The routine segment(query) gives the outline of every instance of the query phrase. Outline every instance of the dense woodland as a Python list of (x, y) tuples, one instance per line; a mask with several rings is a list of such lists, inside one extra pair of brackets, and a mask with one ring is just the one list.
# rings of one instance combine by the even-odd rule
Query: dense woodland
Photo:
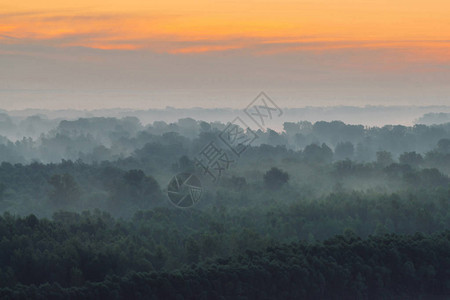
[(0, 265), (0, 298), (9, 299), (271, 299), (441, 299), (450, 294), (450, 124), (431, 125), (368, 127), (340, 122), (286, 122), (282, 132), (258, 130), (255, 142), (214, 183), (202, 176), (203, 198), (192, 208), (178, 209), (167, 198), (167, 182), (179, 172), (196, 172), (194, 157), (209, 142), (215, 140), (226, 124), (217, 122), (209, 123), (186, 118), (174, 123), (157, 122), (144, 126), (135, 118), (88, 118), (71, 121), (50, 122), (39, 117), (28, 118), (25, 123), (43, 134), (16, 140), (8, 139), (8, 131), (18, 127), (4, 116), (1, 130), (4, 137), (0, 137)]

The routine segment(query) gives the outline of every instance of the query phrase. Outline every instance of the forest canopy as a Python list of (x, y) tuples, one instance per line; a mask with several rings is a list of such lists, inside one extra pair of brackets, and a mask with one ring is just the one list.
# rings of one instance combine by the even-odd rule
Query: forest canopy
[[(6, 137), (7, 130), (14, 130), (15, 124), (6, 118), (5, 137), (0, 138), (0, 297), (4, 299), (283, 299), (375, 299), (444, 297), (450, 293), (450, 124), (431, 125), (368, 127), (340, 122), (286, 122), (282, 131), (256, 130), (257, 139), (238, 156), (228, 160), (217, 181), (211, 181), (206, 172), (199, 172), (197, 156), (211, 141), (218, 142), (218, 136), (227, 124), (185, 118), (173, 123), (156, 122), (143, 126), (136, 117), (114, 118), (93, 118), (49, 122), (36, 118), (27, 120), (45, 133), (13, 141)], [(192, 207), (181, 209), (173, 205), (168, 199), (168, 182), (180, 173), (198, 175), (202, 184), (202, 199)]]

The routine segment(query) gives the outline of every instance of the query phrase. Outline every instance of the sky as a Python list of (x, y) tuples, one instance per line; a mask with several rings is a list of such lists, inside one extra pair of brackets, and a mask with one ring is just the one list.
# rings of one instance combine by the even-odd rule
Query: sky
[(47, 0), (24, 0), (15, 2), (0, 0), (0, 108), (9, 110), (31, 108), (62, 109), (66, 108), (87, 109), (122, 107), (126, 108), (201, 107), (243, 107), (261, 91), (265, 91), (283, 107), (354, 105), (450, 105), (450, 2), (443, 0), (352, 0), (265, 1), (203, 0), (199, 1), (81, 0), (75, 2)]

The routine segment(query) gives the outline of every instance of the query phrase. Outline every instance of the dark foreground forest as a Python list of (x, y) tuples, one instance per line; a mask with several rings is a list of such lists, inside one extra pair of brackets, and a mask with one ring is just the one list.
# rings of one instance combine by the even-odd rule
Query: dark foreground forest
[[(285, 123), (283, 132), (258, 130), (258, 139), (224, 169), (220, 180), (214, 181), (201, 172), (203, 195), (198, 203), (188, 208), (175, 207), (168, 199), (168, 182), (176, 173), (199, 173), (194, 159), (210, 141), (216, 141), (226, 124), (201, 122), (186, 118), (170, 125), (160, 121), (143, 127), (136, 118), (91, 118), (72, 121), (50, 122), (37, 117), (25, 119), (18, 126), (4, 116), (0, 151), (0, 299), (449, 299), (450, 293), (450, 124), (434, 125), (367, 127), (339, 122)], [(38, 138), (8, 139), (6, 124), (15, 132), (20, 128), (46, 129)]]
[[(372, 236), (363, 240), (348, 232), (325, 241), (316, 243), (297, 242), (281, 245), (276, 243), (260, 251), (247, 250), (240, 255), (207, 261), (184, 267), (176, 271), (137, 271), (154, 262), (155, 267), (166, 259), (163, 252), (157, 251), (153, 257), (150, 253), (138, 255), (137, 261), (129, 257), (130, 246), (126, 250), (112, 245), (106, 246), (111, 242), (102, 237), (96, 242), (98, 248), (82, 246), (83, 242), (69, 237), (67, 230), (58, 230), (54, 233), (47, 226), (55, 228), (53, 223), (42, 224), (33, 217), (15, 221), (24, 232), (29, 232), (37, 227), (49, 232), (49, 236), (57, 233), (65, 246), (56, 246), (54, 250), (33, 255), (26, 247), (22, 253), (31, 257), (20, 257), (20, 253), (11, 260), (4, 262), (7, 272), (1, 275), (9, 287), (0, 288), (1, 299), (446, 299), (450, 292), (450, 232), (433, 235), (416, 234), (411, 236), (394, 235)], [(55, 242), (54, 237), (40, 245), (38, 233), (35, 240), (25, 235), (20, 236), (32, 245), (44, 248)], [(193, 255), (189, 251), (183, 255)]]

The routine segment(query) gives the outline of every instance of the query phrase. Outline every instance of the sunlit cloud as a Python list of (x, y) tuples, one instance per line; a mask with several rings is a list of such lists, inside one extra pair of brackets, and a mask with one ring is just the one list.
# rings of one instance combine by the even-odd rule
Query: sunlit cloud
[[(131, 74), (143, 80), (156, 75), (145, 73), (153, 68), (156, 60), (161, 60), (165, 64), (157, 64), (161, 70), (169, 66), (164, 80), (185, 83), (187, 78), (179, 79), (177, 64), (178, 58), (187, 69), (203, 65), (203, 78), (210, 79), (217, 70), (210, 70), (226, 57), (229, 63), (222, 64), (221, 71), (248, 63), (248, 69), (257, 68), (263, 63), (271, 65), (260, 72), (268, 72), (264, 82), (284, 82), (305, 80), (308, 76), (319, 82), (329, 82), (332, 76), (340, 77), (344, 73), (351, 78), (359, 78), (363, 74), (378, 74), (377, 81), (383, 81), (386, 75), (399, 76), (416, 72), (425, 73), (439, 72), (450, 65), (450, 25), (445, 11), (450, 11), (450, 3), (439, 0), (431, 0), (426, 4), (417, 0), (410, 0), (407, 5), (396, 4), (389, 1), (320, 0), (314, 1), (268, 0), (256, 2), (250, 1), (212, 1), (203, 0), (192, 2), (170, 0), (143, 2), (135, 0), (123, 1), (81, 0), (74, 4), (48, 0), (40, 2), (26, 0), (15, 5), (0, 9), (0, 55), (17, 56), (55, 62), (62, 65), (80, 62), (103, 64), (109, 70), (123, 70), (124, 66), (134, 66)], [(228, 73), (215, 82), (226, 82), (231, 76), (244, 76), (240, 69), (233, 73)], [(51, 74), (34, 75), (50, 86), (54, 80), (45, 79)], [(20, 74), (29, 74), (27, 69), (17, 73), (17, 85), (21, 86)], [(143, 57), (154, 62), (146, 68), (142, 67)], [(158, 87), (166, 84), (158, 78)], [(24, 69), (28, 66), (26, 61), (21, 61)], [(10, 73), (5, 71), (5, 83)], [(91, 86), (91, 80), (85, 84)]]
[[(422, 1), (412, 0), (406, 5), (399, 5), (386, 0), (374, 2), (344, 0), (339, 2), (327, 0), (313, 1), (268, 0), (259, 2), (247, 1), (218, 1), (212, 2), (204, 0), (191, 2), (171, 0), (163, 1), (156, 0), (146, 3), (137, 0), (123, 1), (78, 1), (75, 5), (51, 0), (39, 2), (25, 0), (15, 5), (0, 9), (0, 43), (41, 44), (57, 47), (85, 47), (107, 50), (144, 50), (176, 54), (204, 54), (210, 52), (235, 51), (241, 49), (250, 50), (256, 55), (269, 55), (299, 51), (329, 51), (359, 48), (387, 48), (404, 51), (407, 56), (416, 55), (421, 59), (428, 55), (429, 60), (448, 61), (448, 43), (438, 41), (449, 39), (445, 32), (450, 32), (450, 28), (445, 11), (450, 9), (448, 2), (441, 0), (430, 0), (426, 4)], [(183, 45), (190, 42), (197, 44)]]

